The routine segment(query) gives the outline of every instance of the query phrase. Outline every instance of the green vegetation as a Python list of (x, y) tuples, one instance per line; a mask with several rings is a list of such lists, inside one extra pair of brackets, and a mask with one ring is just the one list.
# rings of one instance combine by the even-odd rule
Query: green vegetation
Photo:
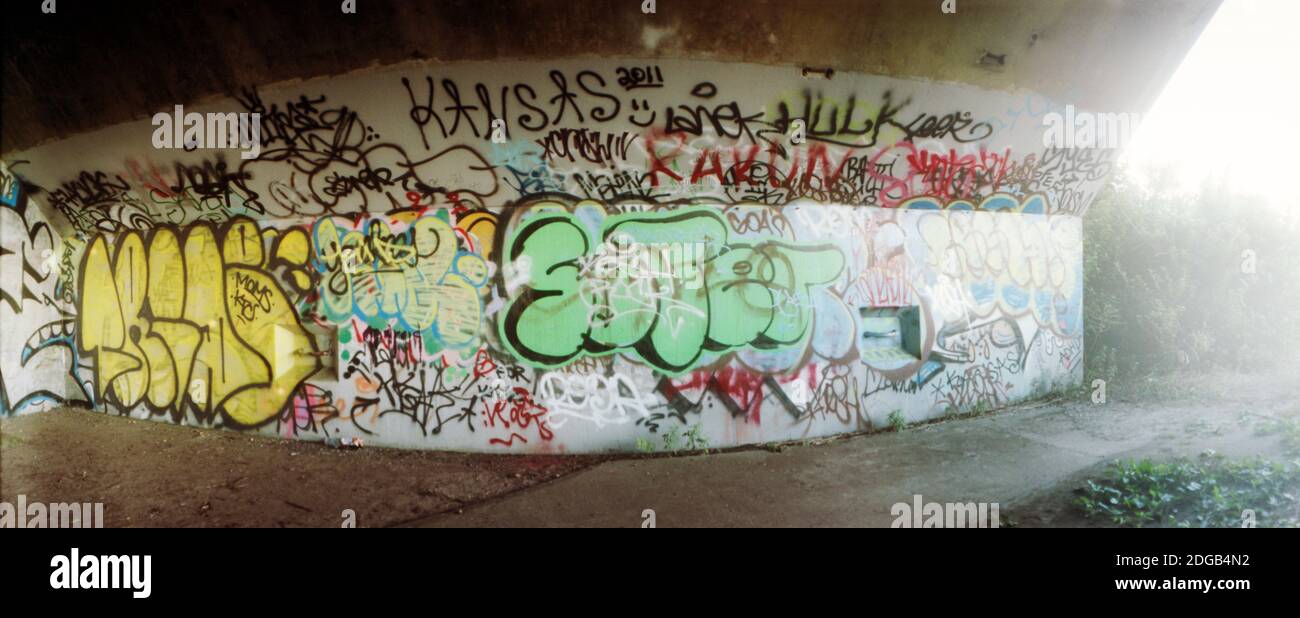
[(1190, 194), (1174, 191), (1166, 180), (1140, 185), (1121, 169), (1084, 216), (1085, 338), (1085, 387), (1098, 378), (1106, 380), (1109, 396), (1139, 394), (1167, 399), (1188, 395), (1188, 380), (1170, 380), (1167, 375), (1177, 372), (1193, 373), (1210, 369), (1254, 370), (1279, 361), (1278, 352), (1299, 349), (1300, 331), (1300, 255), (1294, 244), (1300, 230), (1295, 214), (1268, 208), (1261, 199), (1231, 193), (1224, 187), (1209, 182)]
[(1300, 502), (1297, 497), (1300, 486), (1300, 466), (1273, 463), (1259, 459), (1231, 461), (1218, 455), (1203, 455), (1198, 461), (1180, 460), (1167, 463), (1156, 463), (1149, 460), (1113, 462), (1103, 478), (1087, 481), (1078, 503), (1089, 517), (1100, 517), (1120, 526), (1215, 527), (1243, 527), (1246, 511), (1253, 512), (1255, 525), (1259, 527), (1296, 527), (1300, 522)]
[[(1300, 228), (1294, 213), (1268, 208), (1263, 199), (1235, 194), (1211, 181), (1192, 191), (1177, 191), (1156, 173), (1155, 180), (1143, 186), (1121, 169), (1095, 201), (1084, 218), (1085, 380), (1080, 396), (1089, 398), (1094, 379), (1106, 380), (1107, 397), (1136, 397), (1172, 401), (1202, 394), (1210, 384), (1199, 377), (1209, 370), (1253, 371), (1292, 364), (1300, 335), (1300, 256), (1294, 241)], [(1234, 461), (1217, 455), (1159, 463), (1148, 460), (1113, 462), (1101, 479), (1088, 480), (1077, 502), (1086, 514), (1121, 526), (1242, 527), (1244, 511), (1253, 511), (1257, 527), (1296, 526), (1300, 521), (1300, 462), (1277, 463), (1258, 458)], [(1300, 457), (1300, 424), (1294, 419), (1270, 419), (1255, 431), (1280, 435), (1288, 458)], [(1193, 435), (1220, 435), (1226, 428), (1203, 422), (1187, 426)]]
[(901, 410), (894, 410), (888, 415), (887, 420), (890, 428), (894, 431), (898, 432), (906, 428), (907, 422)]
[(662, 435), (664, 451), (674, 452), (679, 449), (681, 438), (680, 426), (675, 426), (671, 429)]
[(687, 442), (686, 446), (688, 451), (707, 450), (708, 446), (708, 441), (707, 437), (703, 435), (703, 431), (702, 424), (697, 423), (691, 426), (685, 435)]
[(1300, 418), (1290, 417), (1284, 418), (1271, 419), (1258, 426), (1255, 432), (1260, 435), (1281, 435), (1281, 445), (1289, 456), (1300, 458)]
[[(662, 452), (675, 453), (684, 448), (688, 452), (703, 451), (707, 454), (708, 446), (708, 438), (704, 434), (703, 424), (696, 423), (683, 432), (681, 426), (675, 426), (662, 434), (661, 438), (663, 442)], [(635, 442), (636, 447), (639, 452), (648, 454), (656, 451), (656, 444), (648, 438), (638, 437)]]
[(644, 437), (637, 437), (635, 443), (636, 447), (639, 452), (648, 454), (655, 452), (655, 443)]

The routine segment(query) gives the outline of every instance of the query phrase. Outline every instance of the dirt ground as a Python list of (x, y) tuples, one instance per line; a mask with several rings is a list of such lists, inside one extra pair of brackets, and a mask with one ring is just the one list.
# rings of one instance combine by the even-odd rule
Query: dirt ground
[(103, 502), (106, 527), (336, 527), (342, 525), (342, 510), (353, 509), (358, 527), (389, 526), (447, 511), (555, 479), (600, 461), (599, 457), (569, 456), (511, 456), (424, 452), (377, 448), (341, 450), (314, 443), (249, 436), (227, 431), (197, 429), (68, 408), (0, 421), (0, 501), (14, 504), (21, 493), (30, 502)]
[(1074, 502), (1074, 491), (1115, 459), (1193, 457), (1210, 449), (1231, 457), (1287, 457), (1276, 436), (1259, 431), (1273, 419), (1300, 415), (1300, 383), (1294, 375), (1220, 374), (1153, 383), (1136, 397), (1113, 396), (1105, 405), (1059, 400), (1032, 403), (980, 416), (909, 427), (902, 431), (683, 457), (474, 455), (373, 448), (341, 450), (310, 443), (191, 428), (70, 409), (0, 420), (0, 501), (14, 502), (21, 493), (31, 502), (104, 502), (107, 526), (231, 527), (340, 526), (343, 509), (354, 509), (358, 526), (638, 526), (643, 508), (656, 508), (661, 526), (890, 526), (890, 506), (919, 493), (935, 501), (983, 501), (1003, 504), (1003, 526), (1107, 526), (1085, 518)]

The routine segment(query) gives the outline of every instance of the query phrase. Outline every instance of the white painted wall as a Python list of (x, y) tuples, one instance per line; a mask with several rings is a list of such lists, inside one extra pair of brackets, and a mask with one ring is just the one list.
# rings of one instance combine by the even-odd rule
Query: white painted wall
[(0, 200), (0, 415), (17, 415), (48, 409), (68, 399), (84, 399), (72, 376), (73, 354), (69, 347), (57, 343), (71, 332), (73, 290), (59, 287), (60, 264), (65, 248), (61, 236), (35, 202), (27, 200), (7, 166), (0, 165), (0, 179), (3, 183)]
[[(565, 61), (412, 65), (258, 89), (259, 106), (248, 96), (185, 108), (187, 112), (264, 112), (261, 158), (244, 163), (235, 150), (222, 151), (229, 183), (179, 179), (194, 170), (218, 171), (214, 151), (156, 150), (148, 119), (22, 152), (24, 177), (47, 190), (37, 198), (86, 235), (75, 263), (95, 262), (93, 281), (136, 281), (107, 256), (86, 260), (83, 250), (97, 232), (114, 251), (136, 230), (141, 252), (152, 252), (158, 229), (175, 229), (180, 247), (196, 227), (210, 226), (216, 236), (231, 217), (252, 216), (264, 233), (263, 259), (296, 229), (314, 233), (323, 218), (342, 230), (364, 211), (398, 234), (443, 210), (449, 225), (440, 238), (457, 244), (452, 263), (402, 270), (430, 284), (379, 273), (343, 275), (324, 267), (322, 242), (302, 269), (319, 294), (323, 280), (354, 279), (355, 289), (400, 279), (404, 298), (437, 298), (436, 325), (416, 328), (393, 317), (394, 331), (422, 330), (401, 368), (377, 363), (362, 340), (363, 320), (334, 317), (290, 283), (291, 268), (235, 263), (227, 253), (211, 271), (189, 270), (149, 287), (148, 299), (181, 298), (177, 287), (225, 299), (226, 314), (239, 314), (248, 272), (264, 272), (273, 289), (227, 349), (266, 360), (265, 376), (245, 367), (240, 418), (256, 418), (256, 431), (308, 439), (356, 435), (376, 445), (494, 452), (576, 452), (665, 447), (665, 435), (693, 434), (718, 447), (882, 428), (896, 410), (910, 422), (1000, 404), (1082, 381), (1080, 215), (1100, 188), (1110, 164), (1110, 151), (1045, 151), (1041, 117), (1056, 106), (1031, 93), (990, 92), (959, 85), (836, 73), (833, 80), (806, 79), (793, 69), (707, 62), (589, 59)], [(570, 211), (595, 239), (606, 220), (692, 210), (680, 201), (694, 202), (726, 223), (730, 246), (782, 242), (787, 249), (817, 247), (841, 256), (843, 267), (828, 281), (781, 291), (779, 307), (807, 324), (806, 340), (773, 351), (750, 345), (700, 355), (687, 371), (656, 369), (639, 354), (581, 355), (560, 368), (529, 363), (501, 341), (501, 323), (532, 277), (503, 279), (521, 264), (502, 256), (515, 231), (549, 212)], [(160, 361), (187, 355), (171, 337), (161, 351), (121, 342), (142, 369), (104, 372), (92, 353), (83, 354), (83, 381), (126, 376), (116, 389), (139, 400), (171, 403), (126, 409), (131, 415), (229, 427), (233, 417), (212, 408), (219, 393), (217, 365), (228, 356), (192, 354), (211, 392), (191, 397), (157, 386), (179, 378)], [(923, 319), (921, 357), (908, 361), (864, 357), (862, 308), (916, 307)], [(547, 149), (564, 129), (609, 135), (627, 150), (592, 161)], [(76, 310), (84, 330), (109, 340), (104, 313), (84, 294)], [(331, 355), (338, 369), (296, 379), (311, 357), (294, 354), (294, 347)], [(801, 116), (807, 100), (806, 142), (793, 145), (780, 105)], [(814, 170), (802, 189), (773, 187), (760, 173), (801, 174)], [(280, 343), (254, 344), (268, 317), (286, 329)], [(496, 144), (478, 85), (510, 135)], [(633, 68), (649, 66), (654, 86), (628, 88)], [(454, 84), (463, 105), (477, 107), (457, 118), (447, 83)], [(821, 134), (846, 119), (859, 133)], [(121, 320), (155, 326), (131, 308)], [(96, 407), (119, 409), (91, 387)], [(753, 154), (748, 183), (736, 168)], [(197, 291), (200, 271), (217, 283)], [(30, 371), (3, 365), (5, 379)], [(919, 129), (957, 121), (953, 131)], [(965, 184), (960, 174), (974, 171), (982, 178)], [(698, 113), (703, 130), (689, 132)], [(862, 129), (880, 119), (881, 131)]]

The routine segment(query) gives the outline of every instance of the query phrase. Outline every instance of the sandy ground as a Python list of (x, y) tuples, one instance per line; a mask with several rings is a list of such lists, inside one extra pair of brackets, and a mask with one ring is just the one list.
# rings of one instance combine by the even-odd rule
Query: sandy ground
[(674, 457), (501, 456), (407, 451), (384, 449), (339, 450), (319, 445), (140, 421), (72, 409), (0, 420), (0, 501), (14, 502), (18, 493), (40, 502), (104, 501), (107, 526), (339, 526), (343, 509), (354, 509), (358, 526), (640, 526), (645, 509), (655, 509), (658, 526), (889, 526), (891, 506), (921, 494), (925, 501), (999, 502), (1004, 526), (1105, 526), (1086, 519), (1073, 503), (1074, 490), (1114, 459), (1192, 457), (1209, 449), (1231, 456), (1285, 457), (1278, 436), (1259, 431), (1271, 419), (1300, 413), (1300, 383), (1292, 376), (1222, 374), (1199, 378), (1134, 399), (1114, 398), (1102, 406), (1079, 400), (1038, 402), (981, 416), (910, 427), (903, 431), (850, 437), (817, 443)]

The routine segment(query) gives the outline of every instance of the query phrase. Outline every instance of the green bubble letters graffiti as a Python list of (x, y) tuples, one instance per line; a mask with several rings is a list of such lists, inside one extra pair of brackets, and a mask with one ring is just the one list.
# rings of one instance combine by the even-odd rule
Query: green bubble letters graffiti
[[(772, 239), (728, 240), (728, 226), (715, 210), (705, 207), (689, 207), (666, 212), (619, 214), (604, 220), (598, 244), (580, 219), (567, 212), (549, 211), (525, 220), (508, 234), (505, 268), (510, 299), (498, 324), (503, 344), (522, 361), (538, 367), (560, 367), (584, 355), (629, 354), (671, 375), (691, 370), (705, 353), (719, 354), (743, 348), (769, 349), (806, 344), (814, 317), (811, 296), (815, 288), (834, 282), (846, 266), (842, 252), (833, 245), (798, 244)], [(592, 267), (616, 243), (689, 247), (665, 260), (665, 268), (648, 276), (635, 268)]]

